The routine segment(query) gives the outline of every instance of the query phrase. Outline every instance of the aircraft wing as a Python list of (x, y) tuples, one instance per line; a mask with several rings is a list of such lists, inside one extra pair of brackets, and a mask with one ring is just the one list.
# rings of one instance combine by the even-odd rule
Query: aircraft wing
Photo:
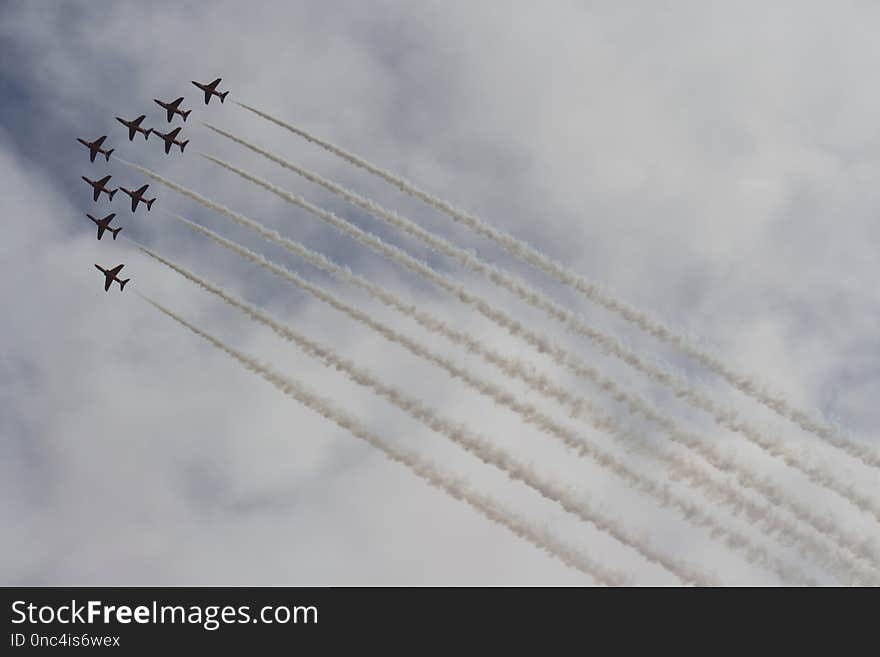
[(112, 284), (113, 279), (110, 275), (105, 275), (105, 283), (104, 288), (105, 292), (109, 290), (111, 284)]
[(184, 97), (180, 97), (170, 103), (170, 107), (176, 110), (184, 99)]
[(100, 147), (106, 139), (106, 135), (100, 137), (93, 142), (93, 146), (96, 147)]
[(144, 184), (142, 187), (135, 191), (135, 195), (142, 196), (144, 192), (148, 189), (149, 185), (150, 184)]
[(121, 264), (119, 265), (118, 265), (112, 269), (108, 270), (108, 274), (115, 277), (123, 269), (124, 265), (125, 264)]
[(172, 145), (172, 143), (171, 139), (166, 139), (164, 149), (165, 149), (165, 153), (168, 154)]
[(97, 181), (100, 186), (104, 186), (111, 179), (112, 175), (108, 175), (103, 178), (98, 181)]
[(104, 225), (98, 225), (97, 240), (101, 240), (106, 228)]
[(175, 139), (180, 132), (182, 128), (181, 127), (177, 127), (167, 135), (165, 137), (171, 140)]
[(93, 201), (97, 202), (98, 201), (101, 190), (99, 187), (95, 186), (93, 192)]

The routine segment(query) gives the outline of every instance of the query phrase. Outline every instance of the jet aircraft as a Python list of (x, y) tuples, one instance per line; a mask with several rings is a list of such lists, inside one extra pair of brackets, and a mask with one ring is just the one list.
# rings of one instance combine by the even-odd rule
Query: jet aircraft
[(105, 135), (98, 138), (92, 142), (88, 142), (80, 138), (76, 140), (88, 148), (90, 152), (90, 161), (94, 162), (95, 158), (98, 153), (104, 154), (108, 162), (113, 149), (106, 150), (101, 148), (101, 147), (107, 136)]
[(218, 78), (211, 83), (203, 84), (195, 81), (191, 81), (194, 85), (204, 91), (205, 95), (205, 103), (208, 104), (212, 96), (217, 96), (220, 98), (220, 102), (223, 103), (229, 91), (220, 93), (215, 90), (221, 81), (221, 78)]
[(119, 282), (120, 290), (121, 292), (123, 290), (125, 285), (131, 279), (119, 279), (118, 275), (125, 265), (121, 264), (111, 269), (106, 269), (97, 264), (93, 265), (105, 275), (105, 282), (104, 286), (105, 292), (108, 291), (113, 281)]
[(181, 130), (181, 127), (178, 127), (166, 134), (154, 129), (152, 131), (165, 141), (165, 153), (168, 154), (173, 144), (179, 145), (182, 153), (184, 149), (189, 142), (189, 140), (181, 141), (175, 139)]
[(183, 111), (179, 109), (180, 104), (185, 99), (181, 96), (175, 100), (167, 103), (154, 98), (154, 102), (155, 102), (166, 110), (167, 114), (167, 119), (169, 123), (172, 122), (173, 116), (176, 114), (180, 114), (185, 122), (192, 110)]
[(102, 191), (107, 194), (110, 200), (111, 200), (118, 189), (111, 190), (106, 187), (106, 183), (111, 179), (112, 175), (108, 175), (97, 181), (92, 180), (84, 176), (81, 178), (93, 187), (93, 200), (97, 201)]
[(114, 228), (110, 226), (110, 223), (116, 215), (116, 213), (112, 213), (101, 219), (97, 219), (89, 213), (85, 213), (87, 217), (98, 226), (97, 235), (97, 239), (100, 241), (106, 229), (112, 233), (113, 240), (116, 240), (117, 235), (122, 229), (122, 227)]
[(146, 140), (147, 140), (152, 129), (145, 129), (140, 127), (141, 123), (145, 119), (145, 115), (141, 115), (133, 120), (127, 120), (120, 117), (116, 117), (116, 120), (127, 127), (128, 127), (130, 141), (133, 141), (135, 134), (139, 132), (143, 134)]
[(120, 189), (125, 193), (131, 197), (131, 206), (132, 212), (135, 212), (139, 203), (142, 202), (147, 206), (148, 212), (151, 208), (151, 204), (157, 199), (155, 198), (147, 200), (143, 197), (150, 184), (145, 184), (140, 188), (133, 191), (120, 186)]

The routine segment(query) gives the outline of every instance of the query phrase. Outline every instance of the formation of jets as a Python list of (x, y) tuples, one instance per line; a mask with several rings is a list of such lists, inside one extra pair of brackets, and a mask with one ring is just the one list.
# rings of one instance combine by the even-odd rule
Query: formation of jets
[[(142, 202), (149, 212), (156, 198), (144, 198), (150, 184), (146, 184), (134, 190), (123, 187), (111, 188), (108, 184), (113, 176), (108, 175), (94, 181), (86, 176), (81, 176), (92, 188), (93, 202), (97, 202), (103, 192), (111, 202), (117, 191), (122, 191), (131, 198), (131, 210), (134, 214)], [(141, 127), (147, 115), (143, 114), (131, 120), (121, 117), (115, 117), (118, 122), (127, 128), (129, 141), (133, 142), (138, 133), (142, 133), (146, 142), (152, 133), (164, 140), (164, 152), (169, 155), (172, 145), (178, 145), (182, 154), (189, 141), (177, 139), (182, 127), (177, 127), (165, 134), (156, 129)], [(85, 214), (97, 227), (97, 240), (101, 240), (105, 232), (110, 231), (114, 242), (123, 226), (112, 227), (111, 224), (117, 213), (111, 213), (100, 219), (89, 213)], [(153, 100), (165, 110), (168, 124), (172, 122), (176, 114), (185, 122), (192, 109), (180, 109), (185, 97), (180, 97), (172, 101), (166, 102), (157, 99)], [(102, 148), (107, 137), (103, 135), (92, 141), (77, 138), (78, 142), (88, 148), (90, 161), (94, 164), (97, 154), (103, 154), (108, 164), (114, 148), (106, 149)], [(118, 283), (121, 292), (130, 279), (122, 279), (118, 277), (125, 264), (120, 264), (112, 268), (106, 268), (96, 264), (94, 265), (104, 276), (104, 291), (108, 291), (114, 281)], [(217, 88), (221, 81), (221, 77), (213, 81), (205, 84), (194, 81), (191, 83), (204, 92), (206, 106), (213, 95), (217, 96), (222, 104), (230, 91), (219, 92)]]

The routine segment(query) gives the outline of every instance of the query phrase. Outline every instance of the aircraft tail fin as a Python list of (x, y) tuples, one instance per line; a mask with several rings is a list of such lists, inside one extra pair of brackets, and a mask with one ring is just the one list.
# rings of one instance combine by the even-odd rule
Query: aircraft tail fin
[(184, 112), (182, 112), (182, 116), (185, 123), (186, 121), (186, 120), (189, 115), (192, 111), (191, 109)]
[(220, 94), (219, 93), (219, 97), (222, 104), (224, 102), (227, 95), (228, 95), (229, 91), (227, 89), (227, 91)]
[(154, 198), (147, 201), (146, 200), (146, 205), (149, 212), (153, 203), (156, 199), (155, 196)]
[(115, 241), (119, 232), (123, 229), (122, 228), (121, 226), (114, 229), (112, 228), (108, 229), (111, 231), (114, 242)]
[(148, 128), (150, 129), (146, 129), (144, 133), (145, 141), (147, 141), (149, 137), (153, 130), (152, 128)]
[(118, 190), (118, 188), (108, 192), (109, 199), (112, 201), (113, 197)]
[(120, 291), (122, 291), (127, 283), (131, 280), (129, 279), (119, 280), (120, 286)]
[(110, 149), (105, 153), (106, 159), (106, 161), (109, 162), (110, 157), (112, 153), (113, 153), (115, 149)]
[(190, 140), (186, 140), (180, 143), (181, 152), (183, 153), (186, 145), (188, 144)]

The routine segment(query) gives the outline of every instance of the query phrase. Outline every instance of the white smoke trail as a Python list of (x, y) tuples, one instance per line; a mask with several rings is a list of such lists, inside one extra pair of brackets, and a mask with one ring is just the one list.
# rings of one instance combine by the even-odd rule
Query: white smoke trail
[[(672, 440), (686, 446), (701, 445), (704, 451), (700, 454), (718, 469), (735, 472), (740, 485), (757, 491), (773, 504), (787, 508), (793, 515), (820, 533), (831, 538), (858, 559), (866, 559), (876, 565), (880, 560), (874, 547), (869, 541), (860, 541), (847, 536), (836, 524), (833, 519), (816, 515), (784, 490), (766, 479), (757, 478), (721, 453), (711, 451), (711, 447), (698, 437), (679, 431), (671, 421), (666, 421), (649, 403), (638, 397), (620, 391), (615, 383), (567, 352), (551, 345), (541, 337), (527, 331), (513, 319), (508, 318), (508, 324), (503, 326), (514, 335), (518, 335), (576, 375), (589, 379), (617, 401), (625, 403), (631, 412), (640, 413), (654, 421), (663, 420), (662, 428)], [(161, 176), (153, 171), (118, 158), (122, 162), (162, 184), (252, 230), (289, 251), (302, 257), (312, 264), (360, 286), (378, 299), (402, 310), (413, 307), (406, 304), (394, 306), (394, 298), (360, 277), (354, 276), (348, 268), (341, 266), (247, 217), (233, 211)], [(424, 312), (412, 317), (426, 319)], [(472, 339), (468, 342), (472, 348), (475, 343)], [(427, 321), (424, 326), (429, 329), (431, 324)], [(485, 301), (482, 307), (489, 307)], [(507, 318), (501, 313), (500, 318)]]
[[(689, 459), (665, 451), (657, 444), (638, 441), (598, 408), (585, 413), (583, 404), (572, 411), (589, 420), (594, 428), (616, 437), (656, 458), (671, 468), (691, 487), (702, 490), (711, 501), (730, 507), (736, 515), (743, 512), (751, 523), (761, 523), (761, 529), (769, 535), (778, 534), (784, 545), (797, 544), (801, 555), (810, 555), (816, 563), (851, 584), (865, 584), (880, 583), (880, 572), (862, 564), (857, 554), (855, 561), (825, 543), (829, 540), (821, 533), (818, 538), (803, 531), (795, 524), (764, 506), (757, 504), (729, 483), (716, 481)], [(197, 232), (291, 283), (387, 339), (403, 347), (414, 355), (435, 365), (496, 403), (520, 414), (523, 419), (552, 434), (584, 456), (586, 439), (545, 418), (530, 405), (516, 403), (512, 396), (489, 382), (474, 376), (448, 359), (433, 353), (417, 342), (351, 306), (329, 292), (305, 280), (285, 267), (269, 261), (263, 256), (179, 215), (171, 215)], [(502, 371), (521, 378), (533, 385), (533, 389), (551, 399), (557, 398), (552, 391), (558, 387), (551, 383), (548, 390), (541, 386), (546, 377), (529, 372), (528, 365), (496, 353), (497, 364)], [(771, 563), (760, 552), (752, 551), (746, 558), (778, 573), (784, 572), (779, 563)], [(173, 264), (137, 243), (139, 248), (170, 267), (175, 268)], [(788, 571), (782, 579), (796, 579), (794, 572)], [(603, 465), (610, 463), (605, 455), (597, 453)], [(687, 513), (693, 516), (693, 509), (687, 509)]]
[[(498, 403), (515, 411), (526, 421), (558, 437), (568, 446), (591, 458), (640, 490), (652, 496), (662, 504), (675, 507), (695, 526), (708, 528), (714, 537), (723, 537), (728, 546), (744, 554), (750, 563), (767, 567), (781, 577), (785, 582), (815, 583), (794, 567), (770, 556), (763, 550), (754, 547), (748, 538), (729, 530), (692, 503), (671, 493), (665, 486), (647, 476), (639, 474), (590, 442), (586, 438), (555, 423), (533, 406), (519, 402), (513, 396), (490, 383), (480, 380), (448, 360), (378, 322), (370, 322), (387, 340), (403, 345), (417, 355), (440, 367)], [(469, 441), (486, 440), (474, 436), (471, 432), (443, 419), (416, 400), (409, 398), (399, 390), (380, 382), (375, 375), (340, 357), (332, 348), (320, 345), (256, 308), (144, 246), (137, 244), (140, 250), (273, 331), (284, 339), (293, 342), (305, 352), (346, 375), (360, 385), (368, 387), (411, 416), (456, 442), (464, 435)], [(370, 320), (364, 313), (359, 313), (361, 321)]]
[[(761, 523), (762, 530), (769, 534), (779, 534), (785, 545), (798, 544), (802, 555), (811, 555), (818, 564), (847, 582), (861, 584), (880, 582), (880, 572), (862, 564), (859, 556), (855, 555), (855, 562), (837, 550), (826, 545), (828, 538), (823, 534), (818, 534), (818, 538), (801, 530), (797, 525), (741, 494), (735, 486), (715, 481), (689, 460), (663, 451), (659, 445), (650, 442), (638, 441), (612, 418), (592, 406), (588, 400), (574, 397), (542, 375), (532, 372), (529, 365), (493, 351), (474, 338), (468, 338), (474, 347), (472, 353), (483, 356), (487, 363), (495, 365), (503, 372), (528, 384), (537, 392), (550, 399), (569, 405), (572, 415), (586, 418), (595, 429), (606, 432), (653, 456), (672, 468), (689, 486), (702, 489), (709, 499), (728, 506), (736, 513), (745, 513), (751, 523)], [(484, 381), (476, 383), (462, 371), (444, 359), (428, 355), (419, 344), (344, 302), (329, 292), (305, 280), (285, 267), (268, 260), (263, 256), (196, 223), (178, 215), (170, 215), (221, 246), (264, 268), (375, 331), (390, 341), (401, 345), (420, 358), (426, 359), (500, 404), (507, 405), (507, 398)], [(429, 313), (421, 313), (434, 322), (443, 323)], [(755, 488), (749, 476), (743, 486)]]
[(856, 443), (832, 427), (816, 420), (808, 413), (794, 407), (780, 395), (769, 391), (750, 377), (733, 371), (713, 355), (688, 342), (686, 338), (645, 313), (604, 291), (597, 285), (588, 281), (524, 241), (498, 230), (474, 215), (466, 212), (422, 190), (412, 183), (345, 150), (266, 113), (244, 104), (236, 103), (245, 109), (311, 142), (356, 166), (378, 176), (402, 191), (436, 208), (457, 222), (500, 245), (509, 252), (580, 292), (591, 301), (617, 314), (659, 340), (672, 345), (703, 364), (741, 392), (797, 425), (872, 467), (880, 467), (880, 453), (868, 446)]
[[(642, 359), (611, 336), (591, 327), (580, 317), (556, 303), (521, 280), (490, 264), (443, 238), (423, 229), (413, 221), (316, 174), (217, 127), (203, 123), (208, 128), (316, 184), (321, 186), (390, 225), (418, 239), (437, 252), (455, 259), (468, 268), (484, 275), (525, 302), (543, 311), (550, 317), (561, 322), (570, 330), (588, 338), (607, 353), (613, 355), (656, 382), (669, 387), (677, 396), (692, 406), (709, 414), (722, 426), (741, 435), (760, 448), (805, 474), (815, 483), (839, 494), (880, 522), (880, 501), (862, 494), (853, 486), (840, 480), (831, 469), (809, 461), (799, 452), (788, 447), (779, 436), (769, 437), (751, 425), (739, 419), (737, 411), (717, 405), (713, 400), (690, 387), (687, 382)], [(208, 158), (222, 165), (217, 159)]]
[(441, 434), (485, 463), (503, 471), (513, 480), (522, 482), (580, 519), (613, 536), (620, 542), (633, 548), (652, 563), (668, 570), (683, 582), (703, 586), (716, 583), (712, 577), (655, 548), (645, 539), (638, 536), (615, 520), (594, 510), (573, 491), (542, 476), (531, 467), (493, 444), (489, 439), (474, 432), (463, 424), (443, 417), (417, 399), (410, 397), (398, 388), (383, 383), (371, 372), (338, 355), (334, 349), (316, 342), (202, 279), (144, 247), (138, 246), (142, 251), (243, 312), (256, 321), (270, 328), (280, 337), (296, 345), (305, 353), (319, 360), (329, 367), (343, 373), (354, 382), (370, 390), (434, 431)]
[(220, 340), (196, 327), (152, 299), (143, 297), (149, 303), (159, 310), (234, 359), (247, 369), (263, 378), (283, 393), (381, 451), (389, 460), (402, 464), (423, 480), (454, 498), (465, 502), (491, 521), (507, 528), (519, 537), (531, 543), (536, 547), (603, 584), (611, 586), (626, 584), (630, 579), (621, 573), (605, 567), (583, 552), (566, 545), (547, 531), (488, 496), (477, 492), (464, 480), (443, 472), (437, 465), (412, 451), (401, 448), (375, 434), (354, 417), (333, 405), (329, 400), (314, 393), (296, 380), (283, 376), (252, 358), (228, 346)]
[[(712, 400), (698, 393), (661, 370), (644, 362), (634, 354), (624, 349), (616, 340), (580, 323), (581, 331), (623, 360), (655, 380), (672, 387), (677, 396), (708, 412), (723, 426), (739, 432), (756, 445), (803, 473), (814, 483), (838, 494), (862, 511), (872, 515), (880, 524), (880, 502), (859, 492), (854, 486), (839, 481), (831, 470), (806, 462), (797, 452), (786, 447), (780, 439), (771, 439), (738, 419), (737, 413), (719, 408)], [(214, 157), (202, 154), (207, 159), (295, 205), (304, 209), (368, 248), (422, 276), (434, 284), (475, 308), (482, 314), (511, 333), (522, 338), (544, 354), (550, 349), (571, 358), (570, 354), (541, 335), (528, 330), (506, 313), (492, 306), (483, 299), (467, 292), (465, 288), (399, 248), (327, 211), (308, 202), (300, 196)], [(514, 282), (515, 293), (531, 303), (551, 309), (558, 318), (564, 318), (568, 326), (578, 325), (572, 314), (525, 287)], [(493, 280), (500, 283), (505, 278), (497, 271)]]
[[(538, 492), (545, 498), (558, 504), (564, 509), (637, 551), (649, 561), (669, 571), (683, 582), (703, 586), (716, 583), (712, 578), (655, 549), (646, 541), (625, 528), (617, 521), (592, 510), (586, 502), (578, 500), (574, 492), (541, 476), (529, 466), (496, 447), (486, 438), (476, 434), (461, 424), (441, 417), (428, 408), (420, 401), (405, 395), (402, 391), (382, 383), (369, 372), (338, 356), (333, 349), (318, 344), (287, 327), (283, 327), (258, 311), (243, 304), (235, 304), (256, 319), (274, 330), (282, 337), (294, 343), (307, 354), (320, 360), (326, 365), (344, 373), (355, 382), (370, 389), (433, 430), (443, 435), (485, 463), (499, 468), (513, 480), (522, 482)], [(232, 303), (231, 297), (218, 293), (226, 301)]]

